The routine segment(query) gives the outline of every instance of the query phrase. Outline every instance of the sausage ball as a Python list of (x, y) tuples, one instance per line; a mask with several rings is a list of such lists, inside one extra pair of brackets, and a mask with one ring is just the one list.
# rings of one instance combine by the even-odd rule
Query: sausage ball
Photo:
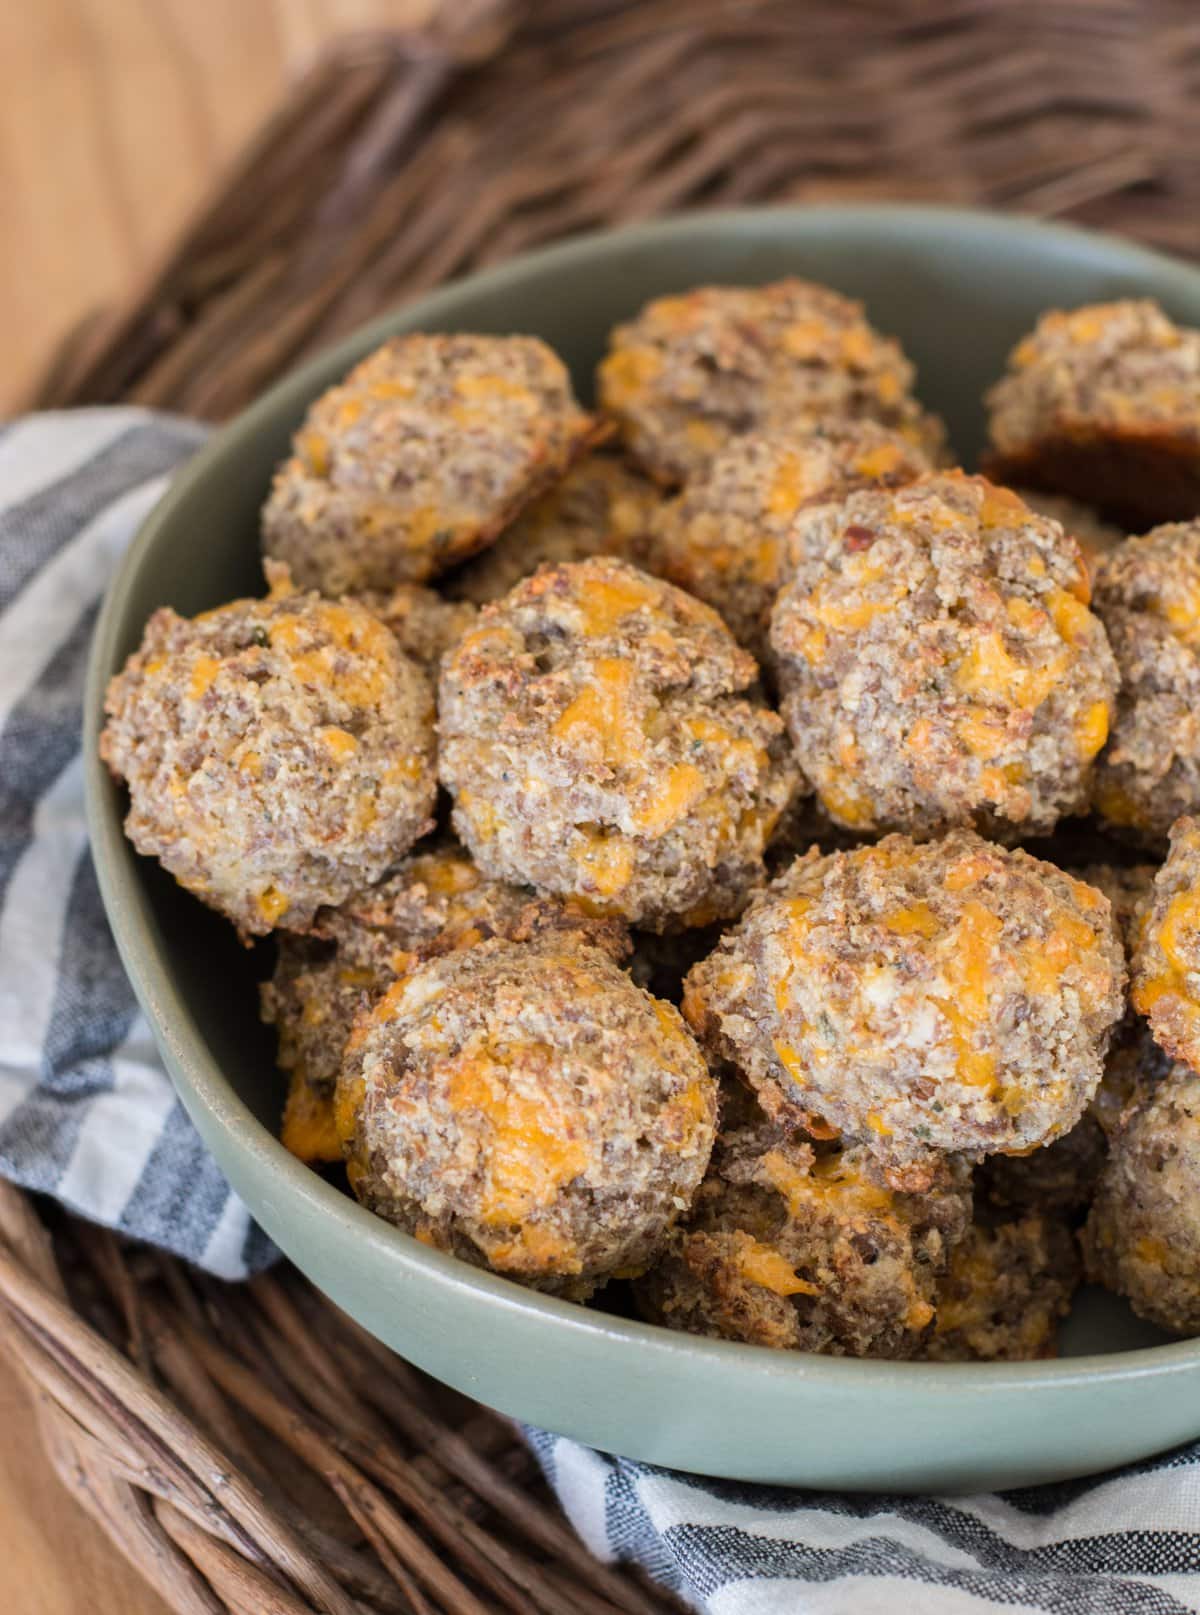
[(1077, 497), (1136, 533), (1157, 522), (1200, 515), (1200, 332), (1177, 327), (1152, 300), (1124, 300), (1045, 314), (1010, 356), (1008, 373), (988, 394), (992, 450), (984, 466), (996, 478)]
[(519, 581), (535, 572), (540, 565), (582, 560), (595, 555), (613, 555), (653, 572), (659, 571), (654, 558), (656, 517), (662, 496), (654, 484), (613, 456), (591, 454), (575, 465), (557, 485), (534, 502), (481, 554), (445, 581), (450, 594), (480, 604), (502, 597)]
[(416, 333), (391, 339), (314, 402), (293, 441), (292, 455), (278, 470), (263, 515), (263, 552), (287, 564), (300, 585), (334, 596), (424, 581), (488, 545), (526, 503), (561, 476), (596, 435), (595, 422), (577, 405), (565, 366), (543, 342), (524, 336), (431, 335)]
[(1107, 737), (1119, 677), (1102, 625), (1088, 609), (1089, 583), (1080, 552), (1057, 523), (1034, 515), (1017, 496), (976, 477), (953, 472), (927, 475), (897, 490), (867, 490), (804, 512), (793, 530), (797, 564), (773, 611), (771, 643), (788, 725), (801, 767), (833, 821), (857, 830), (900, 829), (920, 836), (967, 824), (1007, 839), (1050, 831), (1061, 816), (1084, 810), (1088, 801), (1093, 761)]
[(377, 880), (431, 826), (435, 796), (433, 695), (428, 681), (374, 614), (352, 601), (330, 602), (313, 595), (277, 593), (266, 599), (239, 600), (188, 620), (165, 608), (151, 617), (140, 648), (109, 685), (100, 753), (114, 775), (127, 783), (131, 802), (124, 829), (139, 852), (156, 857), (181, 885), (232, 920), (244, 936), (263, 935), (277, 926), (303, 931), (320, 905), (337, 905), (359, 887)]
[(933, 1317), (936, 1286), (954, 1243), (963, 1236), (971, 1216), (970, 1175), (959, 1162), (943, 1160), (926, 1193), (908, 1194), (889, 1188), (877, 1162), (859, 1145), (815, 1147), (762, 1122), (723, 1135), (689, 1218), (672, 1234), (663, 1258), (636, 1286), (639, 1305), (648, 1319), (678, 1330), (766, 1346), (848, 1356), (903, 1358), (917, 1355)]
[(781, 719), (741, 694), (755, 678), (755, 663), (735, 642), (714, 611), (683, 592), (609, 557), (544, 569), (480, 613), (479, 622), (443, 663), (440, 688), (441, 780), (454, 798), (454, 826), (486, 874), (532, 885), (546, 894), (572, 895), (651, 930), (698, 925), (738, 912), (763, 872), (763, 850), (797, 783)]
[(1155, 877), (1149, 912), (1141, 928), (1133, 964), (1131, 997), (1134, 1008), (1147, 1018), (1154, 1038), (1170, 1057), (1200, 1071), (1200, 820), (1185, 816), (1171, 828), (1168, 858)]
[(578, 904), (536, 897), (529, 889), (485, 879), (462, 848), (445, 842), (411, 856), (380, 884), (355, 894), (339, 908), (319, 910), (308, 936), (281, 936), (274, 975), (261, 989), (262, 1019), (276, 1026), (279, 1042), (278, 1065), (290, 1078), (281, 1136), (286, 1147), (304, 1161), (338, 1161), (342, 1155), (333, 1120), (333, 1094), (355, 1014), (375, 1001), (395, 978), (425, 959), (497, 936), (523, 942), (550, 933), (579, 937), (621, 960), (628, 950), (627, 933), (619, 921), (588, 916)]
[(683, 1005), (686, 1018), (715, 1057), (730, 1063), (771, 1115), (785, 1125), (804, 1125), (813, 1113), (848, 1136), (862, 1139), (900, 1171), (938, 1149), (972, 1156), (1026, 1150), (1070, 1131), (1097, 1089), (1110, 1031), (1123, 1010), (1124, 960), (1108, 902), (1100, 893), (1050, 865), (961, 831), (924, 845), (898, 835), (851, 852), (806, 855), (756, 899), (742, 921), (687, 977)]
[(898, 433), (868, 420), (830, 423), (824, 430), (793, 430), (738, 436), (689, 480), (682, 493), (661, 511), (656, 560), (662, 574), (719, 610), (737, 640), (761, 661), (765, 660), (771, 608), (789, 572), (791, 530), (803, 504), (841, 496), (863, 486), (898, 486), (930, 468), (925, 453)]
[(1103, 621), (1120, 670), (1121, 686), (1111, 740), (1097, 767), (1094, 796), (1096, 810), (1109, 823), (1137, 840), (1160, 846), (1176, 817), (1200, 810), (1200, 521), (1160, 527), (1125, 542), (1099, 565), (1096, 581), (1096, 611)]
[(708, 1163), (716, 1126), (716, 1084), (676, 1010), (641, 991), (607, 955), (594, 948), (551, 941), (523, 944), (495, 939), (430, 960), (396, 980), (352, 1034), (337, 1092), (337, 1123), (355, 1193), (367, 1206), (427, 1243), (527, 1283), (583, 1299), (610, 1276), (641, 1271), (657, 1256), (673, 1223), (692, 1201)]
[(1182, 1334), (1200, 1333), (1200, 1076), (1178, 1064), (1163, 1079), (1136, 1092), (1111, 1138), (1109, 1157), (1082, 1237), (1088, 1277), (1125, 1297), (1138, 1315), (1170, 1331)]
[(600, 403), (617, 421), (628, 450), (658, 480), (670, 486), (691, 478), (736, 435), (793, 428), (799, 419), (870, 419), (897, 429), (917, 447), (936, 458), (945, 435), (939, 420), (925, 413), (910, 393), (915, 371), (896, 342), (879, 334), (864, 319), (862, 305), (824, 287), (795, 278), (760, 287), (706, 287), (652, 301), (630, 322), (612, 331), (609, 353), (597, 371)]
[(1080, 1279), (1080, 1259), (1074, 1236), (1065, 1223), (1052, 1217), (1030, 1214), (1016, 1220), (973, 1224), (966, 1238), (951, 1250), (948, 1269), (937, 1287), (935, 1326), (921, 1354), (927, 1361), (1022, 1361), (1057, 1356), (1057, 1331)]

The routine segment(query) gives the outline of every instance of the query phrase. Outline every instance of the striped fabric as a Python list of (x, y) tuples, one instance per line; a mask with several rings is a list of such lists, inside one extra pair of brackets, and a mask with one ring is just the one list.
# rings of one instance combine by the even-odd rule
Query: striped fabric
[[(39, 416), (0, 429), (0, 1175), (53, 1195), (77, 1212), (178, 1253), (224, 1277), (237, 1278), (267, 1263), (275, 1253), (223, 1181), (175, 1099), (123, 974), (104, 918), (86, 843), (79, 754), (82, 684), (89, 634), (113, 564), (175, 467), (204, 437), (197, 426), (137, 411), (114, 409)], [(635, 1562), (697, 1609), (716, 1615), (1011, 1615), (1169, 1615), (1200, 1610), (1200, 1445), (1101, 1479), (1001, 1496), (949, 1499), (839, 1495), (745, 1486), (693, 1478), (594, 1452), (542, 1431), (526, 1434), (579, 1533), (600, 1558)]]
[(109, 409), (37, 416), (9, 425), (0, 436), (0, 1173), (26, 1187), (51, 1193), (74, 1211), (156, 1243), (232, 1279), (269, 1261), (273, 1251), (201, 1145), (172, 1090), (120, 964), (104, 918), (86, 839), (79, 744), (83, 683), (89, 640), (104, 587), (132, 532), (162, 494), (170, 471), (204, 439), (201, 427), (132, 410)]

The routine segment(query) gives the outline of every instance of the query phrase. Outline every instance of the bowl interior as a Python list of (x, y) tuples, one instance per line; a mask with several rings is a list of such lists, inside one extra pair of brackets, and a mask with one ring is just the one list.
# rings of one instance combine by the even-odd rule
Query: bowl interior
[[(589, 1316), (432, 1255), (360, 1210), (288, 1158), (273, 1138), (283, 1091), (273, 1063), (273, 1039), (257, 1019), (256, 982), (270, 967), (270, 948), (242, 949), (227, 926), (184, 894), (154, 864), (136, 857), (119, 832), (124, 802), (95, 759), (104, 683), (136, 645), (150, 611), (166, 603), (187, 614), (260, 589), (256, 521), (272, 472), (309, 400), (388, 334), (411, 329), (522, 331), (541, 335), (564, 355), (585, 398), (609, 329), (651, 296), (708, 282), (761, 282), (790, 273), (810, 277), (862, 298), (875, 325), (899, 338), (918, 366), (920, 397), (947, 418), (955, 451), (970, 465), (983, 441), (982, 394), (1001, 371), (1006, 353), (1044, 308), (1135, 294), (1155, 296), (1179, 320), (1200, 326), (1200, 273), (1123, 243), (1066, 229), (948, 210), (872, 207), (781, 210), (702, 215), (569, 243), (455, 285), (373, 324), (287, 378), (215, 439), (184, 472), (136, 539), (107, 602), (96, 636), (87, 702), (85, 749), (94, 840), (102, 888), (125, 960), (185, 1099), (251, 1207), (305, 1266), (300, 1236), (289, 1237), (289, 1208), (321, 1214), (363, 1253), (546, 1319)], [(1192, 1360), (1188, 1343), (1143, 1352), (1162, 1338), (1108, 1297), (1088, 1295), (1066, 1331), (1066, 1353), (1118, 1353), (1129, 1365)], [(769, 1366), (775, 1376), (821, 1371), (879, 1373), (882, 1364), (826, 1364), (798, 1356)], [(670, 1349), (754, 1362), (777, 1354), (672, 1338)], [(638, 1323), (596, 1322), (642, 1343), (667, 1336)], [(1026, 1366), (1033, 1377), (1069, 1372), (1066, 1363)]]

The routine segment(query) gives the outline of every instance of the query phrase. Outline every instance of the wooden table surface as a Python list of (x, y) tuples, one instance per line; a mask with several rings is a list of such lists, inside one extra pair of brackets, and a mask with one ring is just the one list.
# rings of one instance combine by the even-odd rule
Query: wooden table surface
[[(151, 265), (256, 125), (329, 36), (349, 30), (410, 25), (428, 14), (433, 0), (0, 0), (0, 353), (0, 412), (10, 409), (56, 339), (90, 309), (118, 298)], [(165, 1607), (60, 1487), (40, 1448), (29, 1404), (12, 1368), (0, 1358), (0, 1608), (29, 1615), (165, 1615)]]

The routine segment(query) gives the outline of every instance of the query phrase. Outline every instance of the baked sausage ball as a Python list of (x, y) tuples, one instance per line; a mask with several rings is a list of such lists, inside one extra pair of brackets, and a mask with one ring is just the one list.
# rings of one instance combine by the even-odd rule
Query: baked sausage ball
[(583, 1298), (613, 1274), (641, 1270), (655, 1258), (676, 1218), (690, 1203), (704, 1175), (714, 1138), (717, 1085), (676, 1010), (644, 993), (602, 951), (582, 946), (493, 940), (428, 961), (395, 982), (353, 1032), (337, 1093), (337, 1119), (354, 1191), (366, 1205), (426, 1242), (528, 1283)]
[(689, 1218), (672, 1234), (663, 1258), (636, 1286), (640, 1308), (649, 1319), (686, 1332), (774, 1347), (852, 1356), (903, 1358), (917, 1354), (932, 1319), (936, 1285), (953, 1244), (964, 1234), (971, 1215), (970, 1174), (957, 1162), (944, 1160), (926, 1193), (906, 1194), (889, 1188), (877, 1162), (860, 1145), (815, 1147), (766, 1123), (736, 1130), (722, 1138)]
[(281, 936), (274, 975), (261, 989), (262, 1019), (276, 1026), (279, 1042), (278, 1065), (290, 1078), (281, 1134), (283, 1144), (302, 1160), (340, 1161), (341, 1149), (332, 1118), (334, 1090), (355, 1014), (375, 1001), (396, 977), (428, 958), (497, 936), (524, 942), (551, 933), (578, 937), (622, 960), (628, 951), (628, 935), (619, 921), (587, 915), (578, 904), (538, 897), (528, 889), (484, 878), (464, 850), (447, 841), (412, 855), (381, 883), (356, 894), (339, 908), (319, 910), (308, 936)]
[(834, 821), (861, 831), (892, 828), (924, 836), (968, 824), (1008, 838), (1049, 831), (1061, 816), (1083, 810), (1088, 800), (1093, 760), (1106, 739), (1119, 676), (1102, 626), (1088, 609), (1089, 584), (1079, 549), (1055, 522), (1033, 515), (1017, 496), (976, 477), (952, 472), (927, 475), (897, 490), (868, 490), (803, 512), (794, 529), (795, 571), (773, 609), (771, 641), (785, 715), (801, 767)]
[(1186, 1334), (1200, 1333), (1200, 1077), (1179, 1064), (1158, 1082), (1140, 1089), (1126, 1108), (1110, 1140), (1109, 1157), (1082, 1237), (1088, 1277), (1124, 1296), (1138, 1315), (1170, 1331)]
[(600, 554), (616, 556), (653, 572), (659, 571), (654, 558), (656, 516), (662, 495), (653, 483), (613, 456), (599, 454), (586, 456), (557, 485), (530, 505), (485, 551), (445, 581), (452, 595), (481, 604), (504, 596), (517, 582), (535, 572), (542, 563), (572, 562)]
[(1200, 515), (1200, 332), (1177, 327), (1152, 300), (1126, 300), (1045, 314), (1010, 356), (1008, 373), (988, 394), (992, 448), (984, 468), (999, 479), (1075, 496), (1136, 532), (1158, 522)]
[(543, 342), (524, 336), (432, 335), (416, 333), (391, 339), (314, 402), (293, 441), (293, 455), (279, 467), (263, 516), (264, 553), (289, 565), (298, 584), (334, 596), (425, 580), (486, 546), (528, 501), (561, 476), (596, 434), (595, 422), (578, 406), (564, 365)]
[(353, 601), (329, 602), (311, 594), (239, 600), (188, 620), (165, 608), (150, 618), (141, 646), (109, 685), (100, 753), (114, 775), (128, 783), (131, 804), (124, 829), (139, 852), (155, 856), (180, 884), (234, 921), (244, 936), (265, 934), (277, 926), (303, 930), (321, 904), (335, 905), (388, 870), (431, 825), (435, 798), (433, 697), (429, 682), (373, 614)]
[(528, 883), (544, 893), (573, 895), (652, 930), (703, 924), (738, 911), (763, 870), (763, 850), (797, 783), (779, 716), (740, 696), (755, 677), (756, 667), (709, 606), (612, 558), (599, 558), (544, 569), (480, 613), (479, 623), (445, 660), (440, 687), (441, 779), (454, 798), (454, 826), (487, 874)]
[(1130, 538), (1100, 564), (1097, 572), (1095, 610), (1103, 621), (1120, 670), (1121, 686), (1111, 740), (1097, 767), (1094, 795), (1096, 809), (1106, 821), (1140, 840), (1160, 845), (1176, 817), (1200, 810), (1200, 521), (1159, 527), (1141, 537)]
[(948, 1269), (937, 1288), (935, 1325), (921, 1355), (929, 1361), (1031, 1360), (1056, 1356), (1058, 1325), (1067, 1314), (1080, 1277), (1080, 1255), (1071, 1229), (1055, 1217), (1028, 1215), (1016, 1220), (974, 1224), (965, 1239), (951, 1250)]
[(1185, 816), (1171, 828), (1168, 859), (1155, 876), (1151, 906), (1141, 928), (1133, 962), (1131, 999), (1135, 1009), (1147, 1018), (1155, 1039), (1170, 1057), (1200, 1071), (1200, 821)]
[(862, 305), (826, 288), (794, 278), (759, 287), (706, 287), (649, 302), (632, 321), (613, 330), (609, 353), (597, 371), (600, 403), (616, 419), (631, 454), (656, 478), (669, 486), (689, 479), (735, 435), (794, 427), (800, 419), (871, 419), (895, 428), (931, 456), (939, 455), (944, 435), (940, 421), (923, 411), (910, 393), (915, 371), (897, 343), (875, 331), (864, 319)]
[(920, 1162), (932, 1149), (979, 1155), (1026, 1150), (1073, 1128), (1097, 1088), (1111, 1028), (1123, 1010), (1124, 960), (1108, 902), (1101, 894), (1052, 866), (960, 831), (930, 844), (895, 835), (853, 852), (805, 856), (755, 900), (741, 923), (688, 975), (683, 1002), (685, 1016), (713, 1055), (730, 1063), (773, 1118), (793, 1126), (815, 1114), (845, 1134), (865, 1140), (889, 1163)]
[(761, 661), (765, 659), (771, 607), (789, 571), (789, 537), (798, 512), (808, 502), (842, 496), (862, 486), (898, 486), (930, 468), (926, 455), (900, 434), (868, 420), (830, 423), (824, 430), (790, 430), (738, 436), (689, 480), (682, 493), (662, 509), (659, 526), (656, 569), (718, 610), (736, 638)]

